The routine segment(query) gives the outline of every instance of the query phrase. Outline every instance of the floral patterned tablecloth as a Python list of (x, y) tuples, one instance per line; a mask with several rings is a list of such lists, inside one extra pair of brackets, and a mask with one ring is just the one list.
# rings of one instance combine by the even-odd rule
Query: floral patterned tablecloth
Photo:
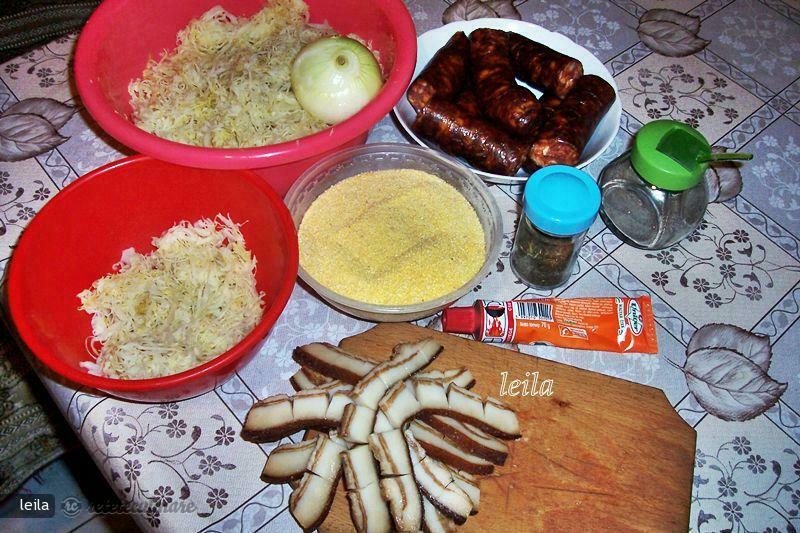
[[(567, 35), (596, 54), (614, 75), (624, 107), (620, 131), (611, 148), (587, 169), (593, 175), (625, 147), (644, 122), (664, 116), (684, 121), (699, 129), (714, 145), (753, 152), (756, 158), (742, 169), (743, 192), (733, 200), (711, 204), (702, 226), (690, 238), (668, 250), (650, 253), (621, 244), (599, 221), (592, 228), (569, 284), (553, 292), (530, 291), (515, 278), (508, 265), (508, 254), (520, 208), (520, 187), (490, 186), (504, 216), (506, 243), (493, 271), (464, 302), (480, 297), (627, 295), (652, 294), (661, 350), (657, 356), (625, 355), (523, 346), (522, 352), (661, 388), (698, 437), (690, 527), (691, 531), (795, 531), (800, 525), (800, 322), (800, 18), (798, 0), (553, 0), (525, 0), (514, 2), (523, 19)], [(143, 511), (136, 517), (141, 527), (166, 530), (289, 531), (297, 529), (287, 510), (288, 487), (263, 484), (256, 475), (273, 445), (255, 446), (237, 437), (246, 412), (255, 399), (289, 390), (287, 379), (297, 368), (289, 356), (294, 345), (321, 340), (336, 341), (369, 328), (370, 324), (341, 315), (299, 285), (259, 356), (231, 380), (210, 394), (177, 404), (149, 405), (129, 403), (43, 378), (57, 404), (123, 502), (135, 502)], [(0, 162), (0, 269), (4, 268), (22, 229), (44, 203), (76, 177), (126, 154), (80, 111), (55, 129), (67, 140), (39, 154), (14, 162)], [(688, 343), (697, 330), (708, 323), (728, 323), (770, 338), (772, 359), (737, 368), (777, 395), (789, 383), (778, 402), (743, 422), (721, 420), (713, 403), (704, 403), (690, 391), (684, 371)], [(32, 98), (45, 97), (81, 107), (70, 80), (70, 57), (75, 38), (70, 35), (0, 66), (0, 111)], [(681, 33), (678, 44), (653, 43), (647, 32), (637, 33), (640, 18), (653, 8), (671, 8), (700, 18), (699, 38), (710, 41), (704, 49), (683, 58), (661, 54), (692, 39)], [(447, 3), (437, 0), (415, 0), (406, 2), (420, 33), (441, 25)], [(376, 125), (369, 140), (406, 142), (391, 116)], [(176, 502), (192, 503), (191, 512), (170, 512)], [(422, 325), (437, 326), (435, 318)]]

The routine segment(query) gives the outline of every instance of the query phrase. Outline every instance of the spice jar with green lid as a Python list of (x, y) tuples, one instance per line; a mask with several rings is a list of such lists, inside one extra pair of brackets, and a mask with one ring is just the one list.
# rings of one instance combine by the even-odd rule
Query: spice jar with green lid
[(571, 274), (587, 231), (597, 216), (600, 205), (600, 192), (593, 178), (586, 173), (573, 167), (554, 165), (539, 170), (532, 175), (525, 186), (522, 212), (510, 257), (511, 268), (520, 280), (533, 288), (550, 289), (564, 284)]
[(717, 161), (751, 159), (751, 154), (712, 153), (710, 145), (703, 135), (690, 126), (673, 120), (657, 120), (644, 125), (636, 134), (632, 148), (607, 165), (601, 172), (599, 180), (602, 196), (601, 216), (610, 230), (626, 243), (645, 249), (657, 249), (670, 247), (693, 232), (703, 219), (708, 203), (708, 194), (703, 177), (709, 165)]

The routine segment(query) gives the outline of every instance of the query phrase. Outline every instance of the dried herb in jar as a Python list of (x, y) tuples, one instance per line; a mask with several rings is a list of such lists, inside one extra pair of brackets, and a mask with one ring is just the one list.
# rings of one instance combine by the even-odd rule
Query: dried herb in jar
[(574, 236), (560, 237), (547, 234), (534, 227), (528, 219), (524, 218), (520, 223), (515, 243), (514, 252), (511, 256), (512, 267), (517, 276), (530, 285), (541, 287), (554, 287), (562, 284), (569, 278), (580, 241), (576, 242)]
[(539, 170), (532, 175), (525, 186), (523, 211), (511, 253), (511, 267), (520, 280), (537, 289), (551, 289), (563, 284), (568, 280), (578, 256), (581, 245), (588, 229), (596, 218), (600, 205), (600, 192), (593, 178), (584, 172), (572, 167), (554, 165)]

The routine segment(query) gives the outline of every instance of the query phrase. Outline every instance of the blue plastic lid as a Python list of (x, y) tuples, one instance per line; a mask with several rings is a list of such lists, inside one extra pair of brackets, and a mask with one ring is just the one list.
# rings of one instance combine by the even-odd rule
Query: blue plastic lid
[(541, 169), (532, 174), (525, 187), (523, 205), (524, 212), (533, 225), (542, 231), (557, 236), (570, 236), (583, 232), (591, 226), (596, 217), (600, 207), (601, 197), (599, 187), (592, 177), (587, 173), (572, 167), (561, 165), (553, 165)]

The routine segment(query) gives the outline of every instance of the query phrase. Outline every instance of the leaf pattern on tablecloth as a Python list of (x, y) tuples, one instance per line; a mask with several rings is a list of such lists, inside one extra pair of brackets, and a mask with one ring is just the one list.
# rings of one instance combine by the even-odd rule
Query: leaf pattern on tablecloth
[(800, 140), (790, 135), (784, 143), (779, 143), (777, 138), (771, 135), (765, 135), (754, 143), (756, 148), (760, 152), (766, 152), (766, 158), (761, 157), (750, 164), (748, 169), (764, 186), (770, 192), (768, 199), (770, 205), (782, 211), (786, 217), (793, 221), (800, 221)]
[(786, 448), (782, 451), (758, 449), (747, 436), (738, 436), (721, 444), (716, 451), (706, 452), (699, 448), (696, 453), (692, 497), (693, 504), (702, 503), (702, 507), (692, 519), (690, 525), (691, 529), (699, 532), (710, 531), (762, 531), (772, 533), (795, 532), (800, 524), (800, 458), (797, 449)]
[[(226, 481), (218, 479), (222, 472), (236, 470), (235, 457), (231, 457), (228, 448), (234, 442), (236, 431), (218, 413), (209, 416), (215, 425), (213, 432), (205, 431), (199, 426), (187, 424), (188, 413), (177, 403), (165, 403), (148, 406), (137, 415), (129, 414), (124, 407), (114, 405), (106, 408), (104, 416), (91, 425), (89, 431), (97, 460), (111, 481), (121, 488), (123, 504), (135, 505), (139, 510), (145, 502), (144, 517), (153, 529), (160, 526), (164, 512), (174, 512), (178, 508), (185, 512), (192, 512), (201, 518), (211, 517), (227, 506), (231, 497)], [(156, 478), (158, 485), (150, 485)], [(183, 501), (180, 507), (172, 505)]]
[(515, 20), (521, 20), (521, 16), (515, 5), (514, 0), (454, 0), (444, 11), (442, 18), (442, 23), (446, 24), (457, 21), (464, 21), (482, 18), (507, 18)]
[[(697, 229), (679, 244), (664, 250), (648, 252), (643, 255), (651, 265), (650, 281), (668, 295), (675, 296), (679, 287), (688, 288), (702, 295), (705, 305), (712, 310), (730, 304), (738, 298), (757, 302), (762, 299), (764, 290), (774, 287), (774, 277), (784, 271), (800, 272), (800, 266), (794, 264), (782, 265), (772, 262), (761, 244), (753, 243), (747, 230), (742, 229), (726, 232), (706, 216)], [(700, 243), (705, 245), (701, 252), (694, 243)]]
[[(635, 20), (631, 16), (631, 21), (620, 21), (620, 17), (615, 17), (614, 11), (619, 8), (610, 3), (597, 0), (567, 0), (559, 3), (547, 2), (536, 6), (530, 16), (530, 21), (553, 31), (562, 33), (600, 57), (603, 62), (612, 56), (611, 51), (620, 50), (635, 43), (638, 38), (635, 32)], [(620, 15), (624, 13), (620, 10)]]
[(60, 135), (54, 127), (43, 117), (33, 114), (9, 114), (0, 116), (0, 161), (16, 162), (43, 153), (63, 143), (67, 138)]
[[(625, 111), (642, 124), (657, 119), (672, 119), (689, 124), (698, 129), (713, 145), (733, 130), (746, 129), (750, 119), (764, 109), (763, 102), (723, 73), (694, 56), (671, 58), (651, 53), (633, 66), (615, 76), (621, 102)], [(720, 143), (730, 149), (734, 145)]]
[(25, 189), (21, 187), (16, 187), (12, 184), (9, 172), (2, 170), (0, 174), (0, 237), (8, 231), (9, 226), (15, 226), (22, 229), (31, 220), (38, 210), (33, 204), (39, 204), (52, 196), (53, 192), (50, 187), (41, 180), (34, 180), (33, 183), (35, 188), (29, 192), (29, 197), (25, 197)]
[(753, 334), (741, 328), (727, 324), (708, 324), (695, 331), (690, 340), (686, 350), (687, 354), (691, 354), (701, 349), (718, 348), (733, 350), (743, 355), (765, 372), (769, 370), (772, 354), (769, 336)]
[(19, 161), (41, 154), (65, 142), (68, 138), (59, 134), (58, 129), (65, 125), (75, 112), (75, 107), (60, 102), (51, 98), (30, 98), (15, 103), (7, 107), (0, 115), (0, 161), (12, 162)]
[(651, 9), (640, 17), (637, 31), (642, 42), (649, 48), (659, 54), (671, 57), (683, 57), (699, 52), (711, 42), (698, 36), (700, 29), (701, 22), (699, 17), (686, 15), (671, 9)]
[(727, 324), (708, 324), (695, 331), (687, 347), (685, 364), (680, 368), (684, 374), (689, 388), (700, 405), (709, 413), (727, 421), (742, 421), (751, 419), (761, 414), (776, 404), (787, 388), (787, 384), (777, 382), (768, 375), (772, 352), (768, 337), (753, 334), (741, 328)]
[(66, 124), (76, 111), (74, 106), (65, 104), (51, 98), (43, 98), (42, 97), (25, 99), (11, 105), (3, 111), (3, 115), (20, 114), (32, 114), (40, 116), (49, 122), (55, 130), (59, 129)]
[[(705, 173), (704, 178), (708, 194), (708, 198), (709, 202), (725, 202), (735, 197), (741, 192), (743, 185), (741, 173), (742, 162), (733, 161), (727, 161), (725, 162), (719, 162), (709, 166)], [(713, 146), (712, 153), (724, 153), (728, 150), (723, 147)]]
[(72, 47), (63, 47), (75, 39), (75, 33), (66, 36), (58, 38), (48, 45), (31, 51), (3, 65), (3, 72), (12, 80), (18, 80), (25, 75), (34, 75), (40, 88), (47, 88), (68, 83), (70, 68), (69, 59), (72, 53)]
[(690, 73), (680, 63), (673, 63), (655, 71), (645, 68), (636, 69), (635, 73), (628, 76), (629, 87), (622, 89), (622, 92), (632, 95), (633, 106), (643, 108), (650, 119), (670, 118), (682, 121), (697, 128), (703, 118), (719, 113), (725, 117), (724, 124), (730, 124), (740, 116), (735, 103), (735, 97), (725, 91), (729, 81), (718, 76), (714, 72), (708, 71), (706, 76), (699, 77)]
[[(763, 16), (752, 16), (750, 10), (760, 15), (763, 7), (760, 3), (752, 2), (743, 2), (742, 10), (726, 10), (721, 19), (723, 29), (715, 40), (736, 56), (728, 58), (739, 68), (749, 72), (762, 72), (769, 76), (782, 80), (794, 80), (800, 73), (800, 64), (797, 60), (797, 44), (785, 38), (798, 33), (794, 23), (767, 10), (763, 12)], [(768, 86), (773, 84), (765, 79)], [(749, 3), (751, 8), (744, 7)]]

